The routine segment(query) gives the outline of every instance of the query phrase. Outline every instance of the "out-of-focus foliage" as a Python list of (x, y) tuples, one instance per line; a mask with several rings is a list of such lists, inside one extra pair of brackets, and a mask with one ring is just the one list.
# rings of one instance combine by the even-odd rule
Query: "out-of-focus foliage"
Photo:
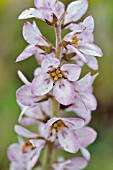
[[(6, 152), (8, 145), (12, 143), (17, 141), (16, 136), (13, 129), (14, 124), (16, 123), (20, 112), (19, 108), (16, 103), (16, 99), (15, 94), (17, 88), (21, 86), (21, 82), (17, 76), (17, 71), (18, 69), (22, 70), (31, 81), (33, 77), (32, 73), (37, 64), (32, 57), (25, 61), (19, 63), (15, 63), (16, 58), (22, 51), (26, 45), (26, 43), (22, 37), (22, 28), (24, 21), (18, 21), (17, 19), (19, 14), (25, 9), (33, 6), (33, 1), (29, 0), (0, 0), (0, 170), (7, 170), (9, 165), (7, 164), (9, 163), (7, 159)], [(104, 0), (89, 0), (89, 8), (86, 16), (91, 15), (95, 18), (95, 42), (102, 48), (104, 53), (104, 57), (99, 60), (100, 69), (99, 70), (100, 74), (96, 81), (95, 86), (95, 93), (98, 99), (98, 103), (99, 105), (97, 113), (93, 113), (93, 119), (91, 124), (98, 132), (98, 138), (96, 142), (89, 148), (92, 154), (92, 158), (86, 170), (113, 170), (113, 150), (112, 152), (113, 144), (113, 82), (113, 55), (112, 57), (113, 51), (113, 1), (111, 0), (108, 1)], [(52, 27), (47, 26), (42, 22), (37, 22), (39, 27), (44, 35), (52, 42), (54, 43), (54, 31)], [(84, 69), (84, 74), (91, 70), (86, 67)], [(61, 0), (67, 4), (73, 0)], [(68, 157), (68, 155), (65, 156)]]

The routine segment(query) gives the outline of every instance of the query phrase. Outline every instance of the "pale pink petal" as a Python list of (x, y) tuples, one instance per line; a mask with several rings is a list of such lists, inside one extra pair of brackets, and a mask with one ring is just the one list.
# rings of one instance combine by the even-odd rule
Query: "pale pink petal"
[(22, 104), (26, 106), (31, 106), (31, 105), (36, 103), (40, 100), (42, 99), (42, 95), (41, 97), (39, 96), (33, 95), (31, 92), (31, 85), (25, 85), (23, 86), (17, 90), (16, 97), (17, 95), (17, 100)]
[(53, 7), (55, 4), (57, 0), (51, 0), (53, 1), (47, 0), (34, 0), (34, 3), (37, 8), (40, 8), (45, 6), (48, 7)]
[(93, 32), (94, 28), (94, 20), (92, 16), (88, 16), (83, 22), (83, 26), (85, 27), (87, 31), (92, 32)]
[(93, 94), (89, 93), (81, 93), (80, 95), (82, 99), (85, 104), (85, 105), (88, 110), (92, 110), (92, 111), (96, 110), (97, 106), (97, 102), (95, 96)]
[(34, 79), (32, 83), (32, 91), (34, 95), (40, 95), (41, 96), (47, 94), (49, 92), (51, 92), (49, 91), (53, 88), (53, 84), (54, 82), (52, 78), (51, 78), (49, 74), (45, 74), (43, 73), (38, 75), (34, 78)]
[(96, 45), (94, 44), (90, 44), (86, 43), (86, 44), (80, 46), (80, 51), (85, 54), (87, 55), (91, 55), (95, 56), (102, 57), (103, 54), (101, 49)]
[(63, 3), (59, 1), (57, 1), (54, 7), (53, 11), (57, 18), (60, 19), (63, 15), (65, 11), (65, 7)]
[(23, 137), (30, 138), (36, 138), (38, 135), (36, 133), (30, 132), (30, 131), (26, 129), (21, 126), (17, 125), (15, 125), (15, 132), (19, 135)]
[(97, 134), (95, 130), (91, 128), (86, 126), (87, 127), (84, 127), (76, 131), (76, 134), (80, 143), (81, 146), (86, 147), (92, 143), (96, 140)]
[(47, 57), (42, 61), (42, 65), (41, 65), (44, 72), (49, 72), (47, 71), (53, 70), (57, 68), (58, 68), (59, 64), (60, 66), (60, 62), (57, 58)]
[(86, 75), (82, 78), (76, 82), (74, 84), (75, 90), (80, 92), (85, 91), (91, 86), (91, 76), (89, 72), (87, 75)]
[(19, 77), (23, 83), (27, 85), (31, 84), (24, 75), (19, 69), (18, 72), (17, 72)]
[(18, 163), (20, 162), (19, 157), (20, 156), (16, 154), (19, 153), (21, 148), (20, 149), (20, 145), (18, 144), (13, 144), (9, 146), (7, 152), (8, 157), (11, 162), (17, 162), (15, 163), (19, 162)]
[(87, 65), (92, 69), (94, 70), (98, 70), (98, 62), (96, 58), (97, 57), (90, 56), (86, 56), (87, 61)]
[(44, 51), (43, 50), (39, 48), (34, 46), (35, 45), (28, 45), (21, 54), (17, 57), (16, 62), (18, 62), (26, 59), (30, 57), (34, 54), (36, 55), (37, 54), (44, 53)]
[(87, 165), (87, 163), (88, 163), (86, 159), (82, 158), (72, 158), (70, 163), (68, 164), (66, 165), (68, 166), (64, 166), (69, 170), (80, 170), (84, 169)]
[(63, 161), (65, 162), (60, 162), (53, 164), (53, 168), (56, 170), (65, 170), (63, 169), (70, 170), (80, 170), (84, 169), (87, 165), (88, 161), (84, 158), (78, 158), (80, 157), (76, 158), (73, 158), (69, 160)]
[(81, 72), (81, 67), (75, 64), (66, 64), (62, 66), (61, 69), (62, 72), (64, 76), (68, 78), (70, 81), (74, 81), (78, 80), (79, 77)]
[(78, 152), (79, 148), (79, 145), (78, 140), (74, 132), (69, 130), (68, 128), (61, 128), (59, 132), (58, 133), (58, 138), (59, 142), (63, 148), (65, 150), (71, 153), (75, 153)]
[(63, 105), (68, 105), (72, 103), (74, 99), (74, 90), (73, 85), (66, 80), (64, 79), (62, 79), (56, 82), (54, 87), (53, 90), (53, 94), (58, 102), (62, 104)]
[[(74, 53), (78, 55), (82, 61), (86, 63), (87, 61), (84, 55), (75, 47), (71, 45), (68, 45), (67, 48), (69, 53)], [(75, 57), (76, 57), (76, 56), (75, 55)]]
[(48, 44), (40, 34), (38, 27), (37, 29), (36, 29), (33, 24), (29, 23), (31, 22), (26, 22), (24, 25), (23, 30), (23, 34), (24, 38), (29, 44), (33, 45), (37, 45), (48, 46)]
[(87, 10), (88, 6), (88, 1), (86, 0), (77, 0), (77, 1), (70, 3), (67, 8), (66, 12), (67, 12), (65, 16), (64, 25), (68, 23), (77, 21), (78, 20), (84, 15)]
[(30, 8), (28, 9), (27, 9), (21, 13), (19, 17), (17, 18), (21, 20), (22, 19), (26, 19), (35, 17), (32, 15), (32, 12), (36, 10), (35, 8)]
[(89, 161), (91, 156), (89, 151), (85, 148), (84, 147), (80, 147), (80, 150), (84, 158)]
[(49, 7), (44, 7), (46, 6), (39, 8), (34, 11), (32, 12), (34, 13), (32, 13), (35, 18), (42, 20), (46, 20), (50, 22), (53, 22), (53, 9)]
[(24, 118), (22, 118), (19, 122), (22, 124), (20, 125), (28, 126), (36, 124), (38, 121), (32, 118), (26, 117)]
[(83, 120), (79, 118), (62, 118), (62, 120), (67, 127), (69, 127), (69, 129), (73, 130), (82, 128), (84, 125), (84, 120)]

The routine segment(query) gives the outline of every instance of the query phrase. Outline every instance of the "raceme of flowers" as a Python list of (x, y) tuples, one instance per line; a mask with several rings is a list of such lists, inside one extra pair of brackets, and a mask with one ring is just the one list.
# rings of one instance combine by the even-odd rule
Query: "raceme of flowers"
[[(81, 78), (81, 74), (82, 68), (85, 64), (93, 70), (98, 70), (98, 62), (96, 57), (102, 57), (103, 54), (101, 50), (94, 42), (94, 37), (93, 33), (94, 29), (94, 20), (92, 16), (88, 16), (83, 22), (78, 23), (78, 21), (86, 12), (88, 8), (88, 0), (76, 0), (70, 3), (66, 9), (64, 4), (57, 0), (34, 0), (35, 8), (29, 8), (22, 12), (19, 17), (20, 20), (32, 18), (43, 21), (50, 26), (54, 28), (56, 37), (56, 45), (51, 44), (48, 39), (43, 36), (34, 20), (33, 23), (25, 22), (23, 28), (23, 37), (27, 43), (27, 47), (23, 51), (17, 58), (16, 62), (24, 60), (34, 55), (35, 58), (38, 63), (37, 67), (34, 71), (34, 77), (31, 82), (25, 77), (21, 71), (18, 71), (18, 75), (24, 85), (16, 91), (17, 102), (21, 109), (21, 112), (17, 122), (21, 125), (15, 125), (15, 131), (18, 136), (18, 142), (9, 146), (7, 154), (10, 161), (10, 170), (83, 170), (87, 165), (91, 156), (87, 148), (92, 143), (96, 140), (97, 134), (95, 130), (88, 126), (88, 124), (91, 120), (92, 116), (91, 112), (97, 109), (97, 102), (93, 92), (93, 85), (94, 81), (98, 75), (98, 73), (92, 76), (91, 73), (86, 74), (85, 76)], [(74, 158), (66, 160), (62, 150), (75, 154)], [(34, 132), (29, 131), (26, 126), (34, 126), (38, 129)], [(67, 29), (68, 33), (62, 38), (61, 34), (63, 29)], [(81, 152), (81, 157), (76, 156), (76, 152)], [(74, 112), (73, 117), (70, 117), (70, 112)], [(59, 156), (55, 156), (54, 152)]]

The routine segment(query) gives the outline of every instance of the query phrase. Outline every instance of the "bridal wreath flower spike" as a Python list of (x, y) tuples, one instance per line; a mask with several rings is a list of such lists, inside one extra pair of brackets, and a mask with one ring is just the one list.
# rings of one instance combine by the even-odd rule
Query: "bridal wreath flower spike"
[(71, 104), (74, 98), (74, 87), (71, 82), (73, 82), (77, 80), (79, 78), (81, 70), (81, 67), (74, 64), (65, 64), (61, 66), (60, 65), (60, 61), (58, 60), (59, 59), (46, 57), (43, 61), (41, 65), (41, 68), (37, 68), (37, 69), (35, 72), (36, 77), (34, 79), (32, 83), (32, 93), (35, 95), (40, 95), (38, 96), (44, 95), (53, 90), (53, 95), (58, 102), (64, 105), (68, 105)]
[[(35, 8), (30, 8), (25, 10), (20, 14), (19, 19), (26, 19), (33, 18), (36, 20), (31, 23), (26, 21), (23, 27), (23, 36), (28, 45), (21, 54), (17, 57), (16, 62), (24, 60), (34, 55), (35, 58), (38, 64), (33, 73), (33, 80), (29, 81), (20, 70), (17, 74), (24, 84), (16, 91), (16, 99), (21, 111), (18, 120), (19, 125), (15, 125), (15, 131), (18, 136), (19, 142), (9, 146), (7, 154), (10, 161), (10, 170), (78, 170), (82, 170), (86, 167), (91, 157), (91, 155), (87, 148), (91, 144), (96, 140), (97, 134), (95, 130), (88, 126), (88, 124), (92, 118), (91, 112), (96, 110), (97, 106), (97, 102), (93, 92), (93, 83), (98, 75), (98, 72), (92, 76), (90, 72), (82, 77), (80, 77), (83, 67), (86, 63), (91, 69), (96, 70), (98, 69), (98, 62), (96, 56), (101, 57), (103, 55), (102, 51), (98, 46), (94, 44), (94, 37), (93, 33), (94, 29), (94, 20), (92, 16), (89, 16), (83, 20), (83, 22), (78, 23), (78, 21), (86, 12), (88, 8), (88, 0), (75, 0), (69, 4), (66, 9), (64, 4), (58, 0), (34, 0)], [(44, 21), (48, 26), (52, 26), (55, 32), (55, 39), (56, 43), (52, 44), (47, 38), (43, 36), (36, 23), (40, 20)], [(69, 160), (65, 160), (65, 155), (63, 160), (57, 159), (62, 157), (64, 151), (66, 152), (75, 154), (73, 159), (71, 154)], [(62, 37), (62, 29), (68, 29), (68, 33)], [(63, 153), (56, 157), (54, 154), (58, 150)], [(34, 132), (29, 131), (27, 126), (33, 126)], [(77, 157), (76, 153), (80, 151), (81, 157)], [(74, 112), (74, 114), (70, 114), (69, 112)], [(48, 36), (52, 36), (50, 32)]]

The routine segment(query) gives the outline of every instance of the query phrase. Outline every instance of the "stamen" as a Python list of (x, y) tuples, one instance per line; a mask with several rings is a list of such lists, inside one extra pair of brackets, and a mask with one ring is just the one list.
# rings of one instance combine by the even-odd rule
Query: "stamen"
[(57, 69), (50, 73), (54, 80), (55, 81), (56, 81), (64, 76), (62, 74), (59, 67), (58, 69), (57, 67)]
[(72, 39), (72, 44), (75, 44), (73, 45), (78, 46), (78, 42), (79, 40), (75, 34)]

